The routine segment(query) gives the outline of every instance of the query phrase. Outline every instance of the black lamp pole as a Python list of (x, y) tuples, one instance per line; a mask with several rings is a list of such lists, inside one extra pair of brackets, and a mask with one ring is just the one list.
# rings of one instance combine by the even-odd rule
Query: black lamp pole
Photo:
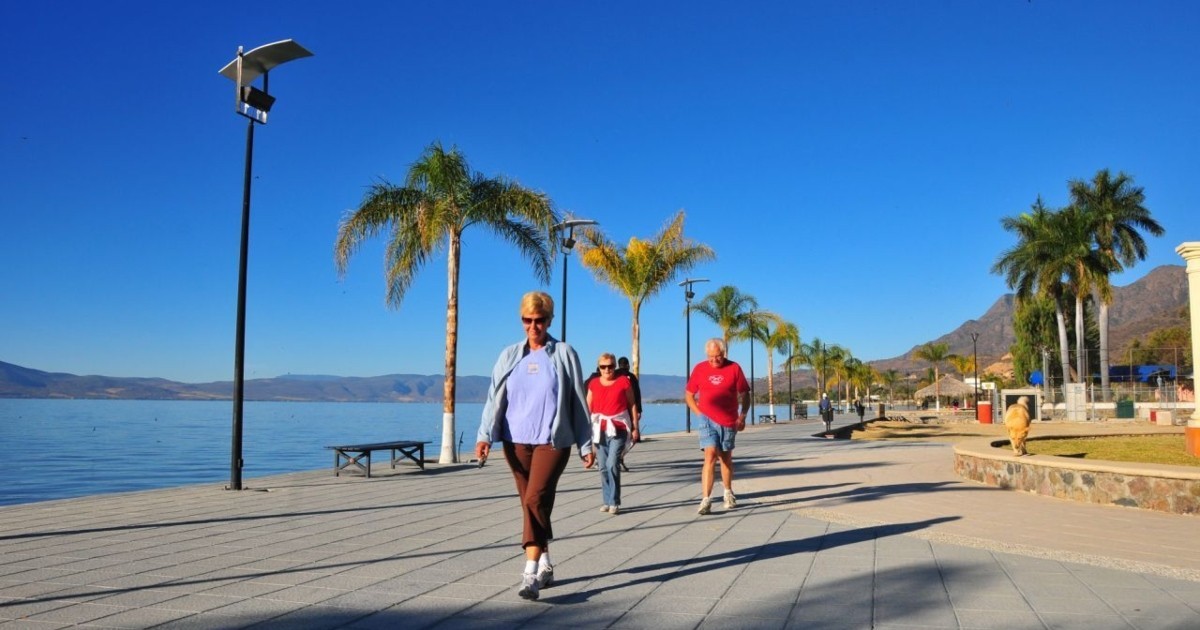
[(792, 389), (792, 357), (793, 347), (789, 341), (788, 350), (787, 370), (788, 378), (788, 398), (789, 412), (788, 416), (789, 422), (793, 420), (793, 411), (794, 405)]
[(597, 221), (582, 219), (570, 219), (551, 227), (551, 231), (567, 230), (560, 242), (563, 255), (563, 273), (561, 306), (560, 310), (561, 324), (560, 341), (566, 341), (567, 325), (567, 289), (568, 259), (569, 254), (576, 242), (573, 237), (573, 231), (575, 227), (587, 225), (596, 225)]
[(754, 356), (755, 323), (756, 321), (755, 312), (751, 311), (748, 323), (750, 346), (750, 395), (751, 399), (750, 420), (750, 424), (755, 424), (755, 387)]
[[(697, 279), (689, 279), (682, 280), (678, 285), (684, 288), (686, 329), (685, 336), (685, 369), (684, 373), (685, 385), (690, 376), (690, 373), (692, 368), (690, 356), (690, 303), (694, 296), (692, 289), (692, 285), (698, 282), (708, 282), (708, 279), (701, 278)], [(690, 433), (691, 425), (691, 407), (685, 404), (685, 432)]]
[[(218, 72), (235, 82), (235, 112), (249, 119), (246, 140), (240, 238), (239, 273), (237, 296), (236, 316), (230, 480), (228, 490), (242, 490), (242, 455), (244, 380), (244, 359), (248, 253), (254, 124), (266, 124), (269, 111), (275, 100), (268, 92), (268, 74), (271, 69), (286, 62), (313, 55), (310, 51), (291, 39), (264, 45), (247, 52), (239, 46), (236, 58)], [(262, 77), (262, 91), (251, 85), (258, 76)]]
[(978, 365), (977, 344), (977, 340), (979, 336), (979, 332), (972, 332), (971, 336), (973, 344), (973, 368), (975, 373), (974, 384), (974, 406), (976, 410), (977, 420), (979, 413), (978, 409), (979, 395), (979, 380)]

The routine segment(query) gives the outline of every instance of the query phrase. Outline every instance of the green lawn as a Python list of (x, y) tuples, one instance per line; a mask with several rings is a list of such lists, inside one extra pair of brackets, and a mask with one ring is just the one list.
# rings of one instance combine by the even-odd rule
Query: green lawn
[[(1034, 427), (1034, 438), (1026, 443), (1031, 454), (1060, 456), (1113, 461), (1165, 464), (1200, 467), (1200, 457), (1192, 457), (1185, 452), (1185, 437), (1181, 434), (1162, 434), (1099, 436), (1040, 440), (1036, 439), (1038, 432), (1051, 430), (1048, 425), (1037, 423)], [(924, 424), (893, 421), (870, 422), (865, 429), (854, 429), (845, 436), (854, 439), (883, 440), (909, 440), (955, 442), (976, 437), (1008, 438), (1004, 425), (950, 424)], [(1006, 444), (1003, 449), (1010, 449)]]
[(1142, 436), (1102, 436), (1065, 439), (1029, 440), (1026, 445), (1030, 454), (1059, 456), (1114, 461), (1178, 465), (1200, 467), (1200, 457), (1191, 456), (1185, 452), (1185, 439), (1183, 435), (1146, 435)]

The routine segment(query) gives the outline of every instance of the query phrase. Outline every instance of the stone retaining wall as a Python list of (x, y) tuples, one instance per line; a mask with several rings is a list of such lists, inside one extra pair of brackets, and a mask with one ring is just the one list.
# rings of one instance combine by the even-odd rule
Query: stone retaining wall
[(1200, 469), (1187, 467), (1083, 460), (1041, 455), (1015, 457), (995, 447), (1008, 448), (1008, 441), (986, 438), (962, 443), (955, 447), (955, 472), (962, 477), (993, 486), (1083, 502), (1139, 508), (1186, 515), (1200, 515)]

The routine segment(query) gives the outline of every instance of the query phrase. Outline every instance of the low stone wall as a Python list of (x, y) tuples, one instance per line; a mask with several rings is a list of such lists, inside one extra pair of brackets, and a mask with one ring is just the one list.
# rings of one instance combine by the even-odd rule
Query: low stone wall
[(1016, 457), (996, 447), (1008, 448), (1008, 439), (982, 438), (961, 443), (955, 446), (955, 472), (962, 477), (996, 487), (1023, 491), (1075, 501), (1140, 508), (1185, 515), (1200, 515), (1200, 469), (1190, 467), (1149, 464), (1133, 464), (1038, 455)]

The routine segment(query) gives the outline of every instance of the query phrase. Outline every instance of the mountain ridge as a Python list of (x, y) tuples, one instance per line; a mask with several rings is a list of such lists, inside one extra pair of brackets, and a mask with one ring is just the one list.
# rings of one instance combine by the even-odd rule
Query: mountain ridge
[[(232, 381), (189, 384), (152, 377), (114, 377), (42, 371), (0, 361), (0, 398), (75, 399), (232, 400)], [(245, 380), (244, 399), (251, 401), (334, 402), (442, 402), (443, 375), (393, 374), (369, 377), (289, 374), (276, 377)], [(1131, 284), (1113, 289), (1114, 299), (1110, 312), (1110, 348), (1118, 349), (1156, 329), (1187, 322), (1181, 315), (1188, 302), (1186, 271), (1181, 265), (1162, 265)], [(950, 353), (965, 355), (972, 354), (971, 332), (979, 332), (977, 343), (981, 368), (1003, 357), (1016, 339), (1012, 327), (1014, 295), (1004, 294), (979, 319), (971, 319), (931, 342), (948, 344)], [(645, 401), (679, 400), (684, 386), (683, 376), (643, 374), (639, 380)], [(489, 376), (461, 376), (457, 378), (458, 402), (475, 403), (485, 400)], [(867, 361), (878, 370), (897, 369), (907, 373), (926, 366), (909, 358), (922, 342), (898, 357)], [(812, 378), (803, 370), (793, 370), (793, 383), (808, 385)], [(775, 384), (777, 395), (787, 382)]]

